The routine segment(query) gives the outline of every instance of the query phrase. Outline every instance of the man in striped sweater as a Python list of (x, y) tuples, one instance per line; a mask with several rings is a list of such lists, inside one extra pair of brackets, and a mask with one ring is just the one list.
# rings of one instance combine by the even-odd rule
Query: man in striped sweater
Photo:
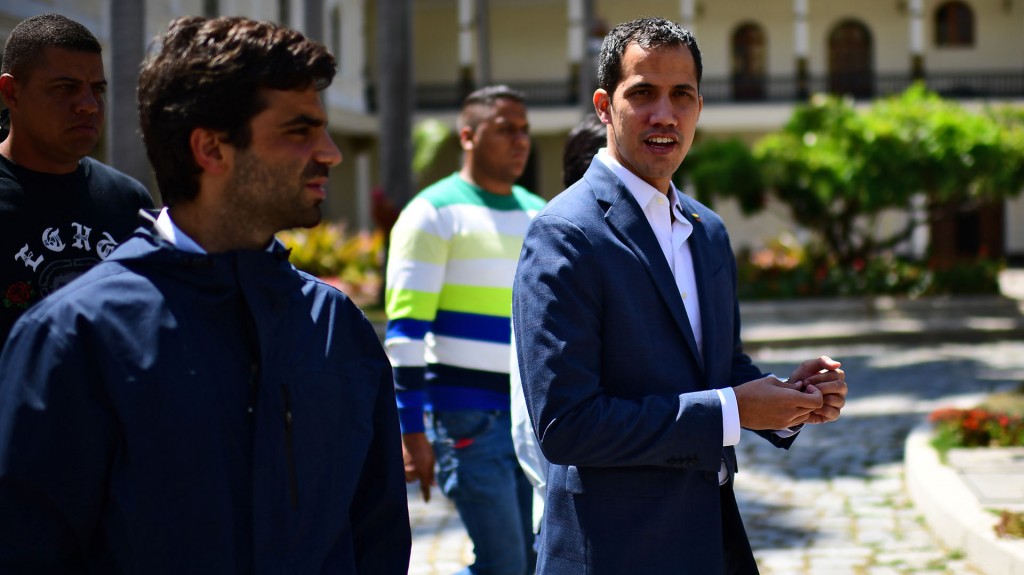
[(454, 502), (474, 544), (475, 563), (459, 573), (463, 575), (523, 575), (533, 572), (535, 557), (532, 547), (531, 488), (516, 459), (511, 438), (510, 395), (511, 286), (528, 222), (544, 204), (542, 199), (513, 183), (522, 175), (531, 148), (523, 94), (503, 86), (493, 86), (472, 92), (465, 100), (457, 124), (464, 159), (460, 170), (421, 191), (403, 210), (392, 231), (387, 275), (386, 306), (389, 319), (385, 342), (393, 367), (403, 438), (406, 478), (410, 482), (419, 481), (424, 499), (429, 500), (436, 456), (440, 489)]

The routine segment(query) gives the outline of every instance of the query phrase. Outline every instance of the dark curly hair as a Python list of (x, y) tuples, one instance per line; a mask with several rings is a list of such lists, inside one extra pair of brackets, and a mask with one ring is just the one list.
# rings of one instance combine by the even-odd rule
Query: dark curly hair
[(160, 50), (143, 64), (138, 85), (138, 99), (141, 130), (163, 201), (167, 205), (192, 199), (198, 194), (200, 169), (193, 156), (189, 141), (193, 129), (202, 128), (224, 132), (229, 143), (244, 151), (251, 143), (250, 120), (268, 106), (263, 90), (302, 90), (312, 87), (320, 91), (329, 86), (336, 72), (335, 59), (324, 46), (308, 39), (297, 31), (268, 22), (259, 22), (239, 17), (204, 18), (184, 17), (172, 21), (164, 35), (156, 40)]
[(634, 43), (645, 49), (683, 46), (687, 47), (692, 55), (695, 63), (698, 88), (702, 77), (702, 62), (700, 50), (692, 33), (673, 22), (660, 18), (641, 18), (617, 25), (605, 36), (600, 50), (598, 62), (598, 86), (611, 95), (621, 80), (623, 55), (629, 44)]
[(564, 187), (568, 187), (584, 176), (598, 150), (607, 145), (607, 127), (595, 113), (589, 113), (569, 133), (565, 145), (563, 155), (563, 181)]
[(0, 67), (0, 74), (11, 74), (21, 81), (26, 81), (30, 76), (33, 68), (42, 57), (45, 49), (51, 47), (73, 51), (100, 54), (102, 49), (98, 40), (85, 26), (60, 14), (48, 13), (27, 18), (15, 26), (6, 42)]

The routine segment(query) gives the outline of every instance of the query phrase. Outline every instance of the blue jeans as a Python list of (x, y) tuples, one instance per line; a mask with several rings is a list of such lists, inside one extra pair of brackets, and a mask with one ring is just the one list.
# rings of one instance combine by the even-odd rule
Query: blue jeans
[(459, 574), (471, 575), (528, 575), (534, 572), (536, 555), (533, 549), (532, 514), (532, 489), (516, 458), (511, 438), (510, 411), (459, 410), (432, 413), (433, 444), (439, 468), (437, 480), (442, 492), (454, 502), (474, 546), (475, 562)]

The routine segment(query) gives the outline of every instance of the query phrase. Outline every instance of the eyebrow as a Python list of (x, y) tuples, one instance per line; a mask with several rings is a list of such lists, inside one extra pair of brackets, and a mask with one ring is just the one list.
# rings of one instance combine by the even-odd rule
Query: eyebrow
[(302, 126), (319, 127), (327, 125), (327, 119), (319, 118), (305, 114), (300, 114), (280, 124), (282, 127), (286, 128), (298, 126)]
[(101, 80), (93, 82), (88, 82), (79, 78), (68, 76), (57, 76), (49, 80), (50, 83), (73, 83), (78, 84), (87, 83), (91, 85), (102, 85), (106, 86), (108, 82), (105, 78)]
[[(634, 90), (640, 88), (657, 88), (655, 84), (648, 82), (641, 81), (626, 87), (627, 90)], [(692, 84), (688, 83), (683, 83), (681, 84), (677, 84), (672, 87), (674, 89), (679, 89), (697, 92), (697, 88)]]

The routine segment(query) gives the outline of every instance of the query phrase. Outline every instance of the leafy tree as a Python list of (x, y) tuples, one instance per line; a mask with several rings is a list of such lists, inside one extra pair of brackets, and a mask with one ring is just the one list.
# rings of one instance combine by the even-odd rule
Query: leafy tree
[(764, 208), (765, 195), (763, 194), (764, 186), (759, 165), (747, 145), (736, 138), (725, 140), (706, 140), (694, 146), (688, 154), (682, 170), (677, 175), (685, 174), (693, 185), (698, 200), (709, 205), (713, 204), (714, 196), (735, 197), (739, 203), (743, 213), (750, 215)]
[[(732, 145), (704, 143), (694, 148), (695, 164), (687, 174), (696, 187), (735, 197), (746, 209), (762, 205), (770, 192), (789, 207), (795, 222), (820, 237), (831, 262), (844, 265), (862, 261), (909, 238), (917, 226), (938, 216), (941, 205), (999, 200), (1019, 194), (1024, 186), (1024, 111), (1005, 109), (974, 113), (917, 85), (900, 95), (875, 101), (869, 108), (857, 109), (850, 100), (817, 95), (808, 104), (798, 107), (782, 131), (761, 138), (747, 158)], [(889, 208), (903, 211), (910, 216), (904, 228), (882, 237), (877, 221)], [(920, 193), (926, 200), (925, 221), (917, 221), (910, 207), (911, 199)], [(708, 182), (730, 172), (747, 174), (740, 178), (720, 179), (725, 185)], [(727, 149), (720, 163), (706, 160), (716, 150)], [(749, 173), (759, 171), (760, 180)]]
[(443, 145), (453, 133), (452, 129), (442, 121), (432, 118), (419, 121), (413, 128), (413, 146), (412, 171), (417, 182), (427, 170), (436, 162)]

